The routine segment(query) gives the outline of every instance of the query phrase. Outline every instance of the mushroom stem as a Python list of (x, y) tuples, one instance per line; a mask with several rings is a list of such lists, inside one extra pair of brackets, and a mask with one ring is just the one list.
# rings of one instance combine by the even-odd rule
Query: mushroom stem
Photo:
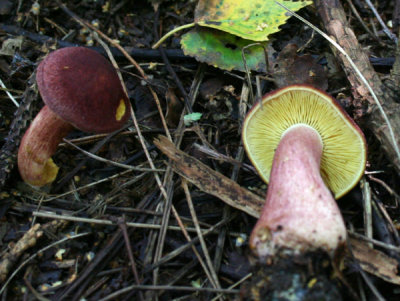
[(18, 153), (18, 165), (21, 176), (24, 181), (34, 186), (43, 186), (54, 181), (57, 175), (58, 168), (51, 158), (51, 157), (55, 152), (59, 143), (73, 128), (73, 126), (63, 120), (50, 110), (48, 106), (44, 106), (35, 118), (22, 139)]
[(321, 249), (333, 256), (338, 247), (344, 244), (346, 239), (346, 229), (339, 209), (330, 191), (326, 186), (320, 175), (320, 164), (323, 146), (322, 139), (316, 130), (306, 124), (296, 124), (285, 131), (275, 152), (265, 204), (259, 220), (253, 230), (250, 239), (250, 247), (261, 257), (273, 255), (280, 250), (290, 250), (296, 254)]

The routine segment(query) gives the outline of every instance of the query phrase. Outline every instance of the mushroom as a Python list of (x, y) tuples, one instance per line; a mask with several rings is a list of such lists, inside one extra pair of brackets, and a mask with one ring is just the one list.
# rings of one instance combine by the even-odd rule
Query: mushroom
[(266, 199), (261, 215), (252, 232), (249, 243), (252, 250), (261, 258), (274, 255), (280, 251), (288, 252), (292, 254), (303, 254), (309, 251), (323, 250), (332, 256), (346, 243), (346, 230), (342, 216), (334, 198), (340, 198), (356, 185), (364, 171), (366, 162), (366, 143), (362, 131), (332, 97), (313, 87), (305, 85), (292, 85), (272, 92), (264, 96), (262, 100), (251, 109), (244, 122), (242, 136), (247, 154), (263, 180), (269, 183)]
[(22, 139), (18, 153), (18, 165), (21, 177), (26, 182), (34, 186), (41, 186), (51, 183), (57, 176), (58, 168), (51, 158), (63, 138), (74, 128), (87, 132), (104, 133), (115, 131), (123, 126), (129, 116), (130, 103), (114, 68), (107, 59), (95, 51), (82, 47), (67, 47), (52, 52), (38, 65), (36, 79), (38, 88), (45, 105), (35, 118)]

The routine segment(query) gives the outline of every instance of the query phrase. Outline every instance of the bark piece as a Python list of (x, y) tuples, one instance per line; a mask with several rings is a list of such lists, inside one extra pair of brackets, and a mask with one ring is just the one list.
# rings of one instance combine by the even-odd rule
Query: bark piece
[(262, 207), (264, 203), (264, 200), (256, 195), (245, 189), (227, 177), (215, 171), (189, 155), (176, 148), (174, 144), (168, 140), (165, 136), (160, 136), (154, 140), (154, 144), (166, 155), (171, 159), (171, 163), (174, 170), (176, 172), (198, 187), (201, 190), (219, 198), (227, 204), (235, 208), (245, 212), (250, 215), (258, 218)]
[(380, 278), (388, 282), (395, 284), (400, 285), (400, 278), (398, 268), (398, 262), (394, 258), (390, 257), (382, 252), (371, 248), (366, 242), (352, 238), (350, 239), (351, 249), (354, 257), (359, 263), (363, 270)]

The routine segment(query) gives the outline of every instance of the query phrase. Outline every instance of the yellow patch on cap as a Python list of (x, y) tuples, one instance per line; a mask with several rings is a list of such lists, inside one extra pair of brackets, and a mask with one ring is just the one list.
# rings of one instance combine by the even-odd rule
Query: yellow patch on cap
[(121, 99), (119, 104), (116, 110), (116, 113), (115, 117), (117, 121), (120, 121), (125, 114), (126, 110), (126, 107), (124, 99)]

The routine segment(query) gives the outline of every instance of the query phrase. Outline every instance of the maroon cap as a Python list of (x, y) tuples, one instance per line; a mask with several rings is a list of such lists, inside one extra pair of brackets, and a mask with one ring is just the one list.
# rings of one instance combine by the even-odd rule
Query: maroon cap
[(130, 103), (122, 87), (118, 76), (114, 68), (107, 59), (95, 51), (82, 47), (68, 47), (51, 52), (39, 65), (36, 76), (39, 91), (45, 104), (60, 117), (82, 131), (99, 133), (110, 132), (121, 128), (129, 116)]

